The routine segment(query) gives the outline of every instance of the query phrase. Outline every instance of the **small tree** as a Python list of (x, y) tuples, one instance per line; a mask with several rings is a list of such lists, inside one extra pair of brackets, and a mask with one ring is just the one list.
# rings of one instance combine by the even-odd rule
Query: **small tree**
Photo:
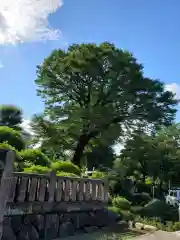
[(20, 125), (22, 122), (22, 113), (21, 109), (13, 105), (1, 105), (0, 108), (0, 125), (3, 126), (7, 126), (11, 128), (17, 129), (18, 130), (20, 129)]

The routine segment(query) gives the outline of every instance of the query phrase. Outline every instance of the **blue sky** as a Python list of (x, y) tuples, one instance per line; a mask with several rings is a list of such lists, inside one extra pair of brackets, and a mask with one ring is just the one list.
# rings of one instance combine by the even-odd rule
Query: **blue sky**
[[(34, 82), (36, 78), (36, 65), (42, 62), (44, 58), (50, 54), (53, 49), (58, 48), (66, 48), (68, 44), (74, 43), (89, 42), (99, 43), (104, 41), (108, 41), (114, 43), (118, 47), (131, 51), (142, 64), (143, 62), (145, 75), (149, 77), (160, 79), (166, 83), (168, 87), (180, 95), (180, 18), (179, 14), (180, 10), (180, 0), (175, 0), (171, 1), (165, 0), (145, 0), (139, 0), (135, 1), (129, 0), (115, 0), (111, 1), (101, 0), (93, 0), (89, 1), (81, 0), (64, 0), (63, 5), (54, 13), (48, 16), (49, 24), (55, 29), (61, 29), (61, 37), (57, 40), (48, 40), (44, 42), (34, 39), (31, 41), (26, 41), (21, 44), (17, 43), (13, 45), (2, 43), (0, 45), (0, 62), (3, 66), (0, 69), (0, 81), (1, 87), (0, 104), (14, 104), (20, 106), (23, 110), (25, 119), (30, 118), (33, 114), (43, 111), (43, 104), (40, 98), (36, 97), (36, 86)], [(0, 29), (1, 27), (1, 13), (2, 9), (0, 4)], [(180, 121), (180, 115), (178, 112), (176, 121)], [(17, 17), (16, 27), (23, 22), (19, 22)], [(5, 5), (5, 0), (2, 0)]]

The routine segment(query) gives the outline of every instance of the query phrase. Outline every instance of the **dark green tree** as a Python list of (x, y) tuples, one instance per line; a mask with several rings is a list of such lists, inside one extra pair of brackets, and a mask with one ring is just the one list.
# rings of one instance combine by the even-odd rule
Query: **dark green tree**
[(21, 109), (16, 106), (12, 105), (1, 105), (0, 108), (0, 125), (3, 126), (7, 126), (11, 128), (13, 128), (17, 130), (21, 129), (20, 126), (20, 125), (22, 122), (22, 113)]
[(142, 180), (145, 182), (146, 177), (151, 177), (155, 180), (159, 179), (160, 185), (164, 183), (168, 183), (170, 181), (173, 183), (179, 183), (180, 165), (180, 125), (176, 124), (165, 128), (163, 128), (154, 135), (149, 135), (138, 132), (134, 132), (132, 136), (126, 143), (121, 153), (120, 158), (115, 161), (115, 170), (120, 173), (124, 176), (134, 176), (135, 172), (142, 176)]
[(36, 145), (38, 144), (44, 154), (45, 153), (52, 161), (53, 159), (58, 160), (66, 160), (67, 157), (64, 152), (73, 146), (73, 142), (69, 143), (67, 137), (64, 133), (61, 128), (61, 125), (51, 121), (47, 119), (42, 115), (35, 115), (32, 119), (31, 124), (34, 134), (32, 140), (30, 144), (31, 147)]
[(64, 135), (64, 133), (72, 139), (75, 145), (74, 150), (74, 154), (72, 160), (75, 164), (79, 165), (85, 149), (89, 142), (96, 138), (102, 139), (109, 136), (113, 132), (117, 138), (122, 135), (125, 127), (131, 128), (135, 125), (137, 120), (149, 122), (153, 124), (163, 124), (168, 125), (173, 122), (176, 111), (174, 108), (177, 102), (172, 93), (164, 90), (164, 85), (162, 82), (144, 77), (143, 71), (143, 67), (129, 52), (116, 48), (113, 44), (107, 43), (103, 43), (99, 45), (93, 44), (76, 44), (69, 47), (67, 51), (61, 50), (54, 50), (49, 57), (44, 60), (43, 64), (37, 67), (37, 79), (36, 81), (38, 94), (44, 99), (45, 105), (45, 113), (53, 123), (59, 124)]
[(112, 148), (113, 147), (101, 145), (99, 146), (95, 146), (97, 147), (92, 148), (92, 150), (86, 153), (85, 154), (85, 159), (86, 157), (88, 167), (92, 169), (94, 166), (97, 169), (102, 169), (107, 170), (105, 169), (111, 168), (113, 167), (113, 163), (115, 159), (115, 155)]
[(149, 136), (142, 133), (142, 132), (137, 131), (133, 133), (131, 137), (126, 143), (123, 150), (121, 152), (120, 159), (116, 160), (115, 168), (119, 171), (124, 171), (123, 175), (128, 176), (132, 176), (136, 173), (134, 172), (140, 173), (138, 174), (142, 176), (142, 181), (145, 182), (146, 177), (149, 176), (151, 171), (152, 171), (154, 162), (154, 158), (156, 154), (156, 150), (155, 141), (152, 136)]
[(17, 131), (13, 129), (6, 126), (0, 126), (0, 143), (6, 142), (7, 143), (19, 151), (25, 148), (25, 143), (21, 136), (21, 134)]

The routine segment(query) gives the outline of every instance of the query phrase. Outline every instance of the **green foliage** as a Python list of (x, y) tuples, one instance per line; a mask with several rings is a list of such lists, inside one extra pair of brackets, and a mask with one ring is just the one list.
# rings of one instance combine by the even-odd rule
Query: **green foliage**
[[(44, 166), (34, 165), (24, 168), (24, 172), (28, 173), (32, 173), (45, 174), (49, 173), (53, 170), (52, 169)], [(77, 175), (72, 173), (64, 172), (58, 172), (57, 171), (56, 176), (71, 177), (80, 177)]]
[(176, 222), (168, 221), (164, 222), (164, 224), (162, 224), (158, 218), (145, 218), (145, 217), (143, 218), (138, 216), (137, 218), (136, 216), (136, 221), (140, 222), (146, 225), (149, 225), (157, 227), (158, 231), (159, 230), (170, 232), (179, 231), (180, 229), (180, 222), (174, 221)]
[(154, 199), (142, 208), (139, 213), (137, 211), (137, 214), (142, 216), (145, 217), (156, 217), (160, 218), (164, 220), (168, 220), (177, 221), (178, 219), (178, 213), (177, 208), (175, 208), (167, 204), (163, 201), (155, 199)]
[(139, 192), (145, 192), (152, 193), (152, 187), (155, 183), (159, 183), (159, 189), (168, 184), (169, 180), (173, 183), (179, 182), (180, 166), (180, 160), (179, 162), (180, 154), (180, 124), (176, 124), (171, 126), (167, 127), (148, 135), (143, 133), (139, 130), (133, 133), (130, 139), (126, 141), (124, 148), (121, 152), (120, 158), (115, 161), (114, 168), (121, 177), (133, 176), (136, 181), (136, 187)]
[(33, 166), (24, 168), (24, 172), (28, 173), (32, 173), (45, 174), (49, 173), (51, 170), (50, 168), (44, 166), (36, 165), (31, 165)]
[(108, 210), (118, 215), (120, 215), (120, 209), (118, 207), (112, 206), (108, 206)]
[(21, 109), (13, 105), (1, 105), (0, 108), (0, 126), (7, 126), (11, 128), (17, 129), (18, 130), (20, 129), (20, 125), (22, 122), (22, 113)]
[(136, 193), (131, 196), (131, 201), (133, 205), (139, 205), (143, 206), (147, 204), (152, 200), (151, 196), (147, 193), (141, 192), (143, 193)]
[[(55, 136), (51, 135), (52, 139), (64, 139), (66, 144), (73, 145), (75, 150), (72, 160), (76, 165), (80, 165), (84, 150), (92, 140), (97, 139), (103, 142), (116, 141), (119, 137), (123, 135), (124, 123), (130, 127), (136, 126), (138, 120), (141, 122), (147, 121), (153, 124), (170, 124), (174, 119), (176, 111), (174, 107), (177, 103), (172, 92), (165, 91), (164, 84), (156, 80), (144, 77), (143, 68), (137, 61), (131, 53), (117, 48), (112, 44), (106, 42), (99, 45), (93, 44), (76, 44), (69, 47), (68, 50), (54, 50), (51, 55), (44, 60), (43, 64), (37, 67), (37, 79), (36, 81), (38, 94), (45, 100), (45, 113), (47, 113), (51, 123), (51, 130), (54, 122), (56, 126)], [(50, 134), (46, 132), (46, 137)]]
[(123, 197), (117, 196), (118, 197), (114, 197), (112, 201), (113, 206), (120, 208), (122, 210), (130, 210), (131, 206), (131, 204), (127, 199)]
[(0, 157), (1, 161), (4, 161), (6, 156), (7, 151), (9, 150), (13, 150), (15, 152), (16, 158), (14, 164), (14, 169), (17, 170), (19, 169), (19, 163), (21, 162), (21, 158), (18, 151), (13, 147), (6, 142), (2, 142), (4, 143), (0, 143), (0, 151), (1, 149), (0, 153)]
[(74, 178), (75, 177), (76, 178), (80, 176), (73, 173), (67, 172), (57, 172), (57, 174), (55, 175), (60, 176), (69, 177), (73, 177)]
[(132, 212), (128, 210), (120, 210), (120, 214), (122, 218), (122, 220), (127, 221), (135, 219), (134, 218), (134, 216)]
[(25, 144), (19, 132), (13, 129), (6, 126), (0, 126), (0, 143), (6, 142), (10, 145), (12, 146), (19, 151), (25, 148)]
[(103, 179), (107, 178), (107, 173), (99, 171), (93, 171), (92, 176), (91, 174), (90, 178), (99, 179)]
[(32, 141), (32, 145), (37, 145), (35, 144), (39, 143), (39, 139), (41, 139), (41, 148), (42, 152), (46, 154), (50, 159), (58, 159), (67, 160), (65, 155), (64, 152), (65, 150), (69, 150), (69, 146), (73, 147), (72, 146), (73, 142), (69, 143), (72, 145), (65, 144), (68, 142), (69, 137), (68, 135), (64, 136), (65, 134), (61, 129), (61, 123), (57, 123), (53, 122), (53, 123), (49, 120), (43, 115), (39, 115), (34, 115), (31, 121), (31, 126), (33, 130), (34, 134)]
[(51, 164), (51, 168), (56, 171), (70, 173), (72, 173), (79, 176), (81, 175), (81, 171), (80, 168), (71, 162), (67, 161), (56, 161), (58, 162), (54, 162)]
[(20, 153), (22, 160), (22, 162), (27, 162), (31, 163), (35, 165), (45, 166), (49, 166), (50, 165), (50, 161), (48, 157), (38, 149), (27, 149), (20, 152)]
[(115, 155), (113, 151), (112, 147), (108, 146), (105, 146), (101, 144), (94, 147), (92, 147), (91, 151), (90, 151), (86, 153), (85, 152), (85, 156), (87, 161), (88, 168), (104, 168), (109, 167), (107, 168), (112, 168), (115, 157)]

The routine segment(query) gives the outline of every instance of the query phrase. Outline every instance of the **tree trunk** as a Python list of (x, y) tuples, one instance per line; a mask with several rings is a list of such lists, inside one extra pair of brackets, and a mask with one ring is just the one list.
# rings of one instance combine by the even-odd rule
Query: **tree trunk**
[(74, 155), (72, 161), (74, 164), (80, 166), (80, 161), (83, 155), (83, 154), (85, 147), (88, 143), (90, 139), (89, 138), (87, 135), (82, 135), (81, 137), (80, 135), (79, 141), (76, 147)]
[(83, 155), (83, 154), (85, 147), (91, 139), (97, 137), (102, 130), (103, 132), (103, 130), (108, 128), (110, 125), (115, 124), (119, 122), (121, 122), (119, 121), (124, 119), (121, 117), (116, 117), (118, 118), (114, 118), (111, 122), (107, 123), (100, 129), (99, 130), (97, 129), (87, 134), (85, 133), (82, 135), (80, 137), (77, 145), (75, 151), (72, 161), (75, 164), (79, 166), (80, 166), (80, 161)]

